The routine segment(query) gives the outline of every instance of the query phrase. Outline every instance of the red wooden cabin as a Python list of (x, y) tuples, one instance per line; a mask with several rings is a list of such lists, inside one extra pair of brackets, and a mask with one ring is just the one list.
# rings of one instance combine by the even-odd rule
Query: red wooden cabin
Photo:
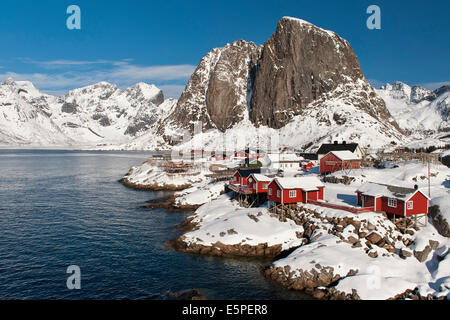
[(406, 217), (416, 215), (428, 214), (428, 205), (430, 198), (417, 188), (407, 188), (391, 185), (368, 182), (360, 187), (357, 191), (358, 204), (364, 208), (373, 208), (374, 211), (383, 211), (387, 213)]
[(269, 184), (268, 191), (268, 199), (276, 203), (286, 204), (299, 203), (306, 203), (310, 200), (324, 200), (324, 184), (315, 176), (303, 176), (305, 177), (287, 178), (276, 178)]
[(302, 167), (304, 170), (309, 171), (313, 169), (314, 165), (312, 162), (310, 162), (303, 164)]
[(264, 194), (268, 192), (268, 187), (272, 179), (264, 175), (254, 173), (249, 176), (247, 185), (250, 190), (254, 193), (259, 194), (264, 193)]
[(325, 174), (339, 171), (352, 169), (356, 169), (360, 168), (361, 164), (361, 160), (353, 153), (349, 151), (331, 151), (323, 157), (320, 161), (320, 172)]
[(252, 174), (258, 174), (262, 171), (258, 168), (259, 169), (241, 169), (237, 170), (229, 184), (229, 186), (233, 191), (241, 193), (251, 193), (248, 189), (247, 185), (247, 181), (248, 177)]

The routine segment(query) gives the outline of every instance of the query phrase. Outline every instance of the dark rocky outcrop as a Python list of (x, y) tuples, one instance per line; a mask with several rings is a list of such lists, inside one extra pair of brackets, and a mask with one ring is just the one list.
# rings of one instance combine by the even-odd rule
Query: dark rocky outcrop
[(445, 220), (441, 214), (439, 206), (433, 206), (429, 208), (429, 216), (431, 217), (431, 221), (434, 226), (441, 235), (445, 237), (450, 237), (450, 226), (447, 220)]
[[(276, 31), (264, 45), (262, 56), (258, 63), (258, 71), (255, 81), (251, 104), (251, 118), (255, 123), (269, 126), (275, 128), (280, 128), (287, 124), (293, 116), (298, 115), (312, 102), (319, 100), (324, 94), (329, 93), (342, 85), (349, 84), (353, 85), (359, 81), (366, 83), (365, 78), (353, 49), (348, 42), (333, 32), (324, 30), (300, 19), (285, 17), (279, 21)], [(391, 117), (382, 99), (378, 98), (369, 86), (365, 86), (360, 101), (355, 100), (354, 103), (374, 116), (379, 113), (385, 113), (385, 119)], [(346, 95), (345, 89), (338, 94)]]
[[(261, 48), (253, 43), (240, 40), (221, 48), (214, 49), (203, 58), (190, 79), (178, 102), (175, 110), (168, 120), (174, 126), (192, 130), (192, 122), (202, 121), (204, 130), (215, 128), (224, 131), (243, 119), (244, 114), (247, 110), (247, 96), (249, 92), (254, 74), (254, 69), (260, 54)], [(165, 124), (160, 128), (163, 132)]]
[(67, 102), (63, 104), (61, 108), (61, 111), (65, 113), (75, 114), (77, 113), (78, 107), (76, 103), (71, 103)]

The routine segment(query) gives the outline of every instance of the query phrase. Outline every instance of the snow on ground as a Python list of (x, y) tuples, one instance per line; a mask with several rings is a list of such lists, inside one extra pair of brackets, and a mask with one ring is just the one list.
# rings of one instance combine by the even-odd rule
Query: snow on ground
[(224, 183), (222, 182), (213, 183), (208, 181), (204, 181), (204, 183), (199, 183), (192, 187), (176, 193), (175, 194), (177, 198), (176, 200), (177, 204), (184, 205), (200, 205), (211, 201), (217, 198), (224, 190)]
[(204, 205), (196, 211), (193, 223), (198, 223), (199, 229), (195, 230), (184, 235), (186, 237), (184, 240), (187, 244), (194, 243), (200, 244), (206, 246), (212, 246), (215, 242), (220, 242), (227, 245), (246, 244), (253, 246), (266, 243), (269, 247), (276, 245), (281, 244), (283, 250), (298, 246), (302, 243), (302, 239), (297, 238), (297, 232), (302, 234), (303, 228), (297, 225), (292, 221), (282, 222), (278, 219), (270, 215), (267, 209), (263, 207), (257, 208), (246, 208), (240, 207), (236, 201), (231, 200), (229, 194), (224, 194), (214, 201)]
[(167, 186), (172, 186), (176, 187), (185, 186), (190, 186), (196, 183), (200, 183), (206, 179), (205, 175), (200, 171), (192, 173), (188, 175), (170, 175), (164, 171), (162, 167), (158, 167), (156, 164), (149, 160), (137, 166), (131, 168), (126, 178), (128, 182), (142, 186), (158, 186), (162, 187)]

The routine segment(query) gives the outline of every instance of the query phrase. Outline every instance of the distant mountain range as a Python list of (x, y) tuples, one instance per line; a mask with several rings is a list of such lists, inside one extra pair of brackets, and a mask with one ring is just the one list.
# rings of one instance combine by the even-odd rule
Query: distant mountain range
[(70, 91), (60, 98), (42, 93), (29, 82), (9, 79), (0, 85), (0, 145), (23, 146), (99, 147), (117, 149), (145, 149), (166, 148), (178, 144), (186, 130), (193, 133), (194, 123), (201, 121), (203, 134), (187, 143), (191, 147), (224, 148), (225, 140), (234, 138), (241, 144), (264, 145), (278, 132), (281, 145), (312, 150), (322, 143), (337, 140), (353, 141), (367, 147), (377, 148), (385, 146), (427, 143), (444, 143), (449, 141), (449, 98), (450, 90), (448, 86), (432, 91), (419, 87), (410, 87), (400, 82), (374, 90), (367, 82), (354, 52), (349, 43), (333, 32), (322, 29), (300, 19), (285, 17), (279, 21), (275, 33), (261, 46), (242, 40), (214, 49), (203, 58), (188, 82), (179, 100), (165, 100), (162, 91), (154, 85), (140, 83), (124, 90), (105, 82)]

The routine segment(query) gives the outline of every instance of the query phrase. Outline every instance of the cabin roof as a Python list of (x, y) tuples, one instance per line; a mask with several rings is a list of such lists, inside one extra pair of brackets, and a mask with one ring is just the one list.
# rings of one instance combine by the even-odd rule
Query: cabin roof
[(371, 182), (367, 182), (357, 189), (357, 191), (370, 196), (377, 197), (381, 196), (400, 199), (403, 200), (409, 200), (412, 196), (418, 192), (422, 193), (428, 200), (430, 198), (419, 189), (402, 187), (398, 186), (391, 185)]
[(343, 144), (322, 144), (320, 148), (318, 149), (317, 154), (326, 154), (332, 151), (343, 151), (347, 150), (348, 151), (353, 152), (357, 149), (358, 145), (357, 143), (353, 143), (347, 144), (341, 143)]
[(254, 173), (250, 175), (258, 182), (271, 182), (272, 180), (272, 179), (266, 176), (261, 174)]
[(324, 187), (324, 185), (320, 180), (320, 179), (315, 176), (303, 176), (303, 177), (281, 178), (279, 178), (275, 179), (276, 183), (283, 189), (301, 189), (305, 191), (313, 191), (318, 190), (318, 187)]
[(280, 154), (274, 153), (270, 153), (272, 154), (266, 154), (266, 155), (269, 159), (271, 163), (286, 162), (299, 162), (304, 159), (302, 158), (304, 157), (300, 157), (293, 153), (278, 153)]
[(328, 152), (334, 154), (336, 157), (343, 161), (356, 160), (360, 160), (353, 152), (346, 150), (342, 151), (334, 151)]
[(261, 171), (261, 169), (259, 168), (255, 169), (240, 169), (236, 172), (242, 177), (248, 178), (251, 174), (259, 174)]

